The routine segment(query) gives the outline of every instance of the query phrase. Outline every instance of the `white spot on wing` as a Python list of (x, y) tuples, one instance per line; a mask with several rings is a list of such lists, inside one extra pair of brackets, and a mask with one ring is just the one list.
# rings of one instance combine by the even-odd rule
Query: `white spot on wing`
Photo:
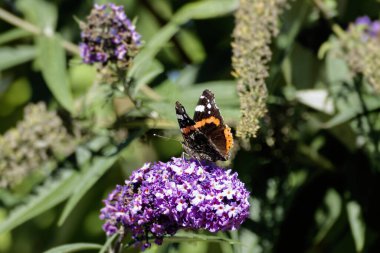
[(183, 120), (184, 118), (182, 115), (178, 114), (177, 115), (177, 119)]
[(209, 102), (207, 105), (208, 110), (209, 109), (211, 108), (211, 104)]
[(211, 111), (208, 111), (208, 114), (211, 114)]
[(199, 112), (203, 112), (205, 108), (205, 106), (203, 105), (197, 105), (195, 109), (195, 111)]

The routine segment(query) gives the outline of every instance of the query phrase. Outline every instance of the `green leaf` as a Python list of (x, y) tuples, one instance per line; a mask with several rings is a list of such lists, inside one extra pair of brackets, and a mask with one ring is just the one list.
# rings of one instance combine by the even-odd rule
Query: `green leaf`
[(3, 44), (10, 42), (14, 40), (20, 39), (22, 38), (31, 36), (31, 33), (27, 31), (17, 28), (15, 28), (1, 34), (0, 35), (0, 45)]
[[(340, 84), (344, 82), (348, 83), (352, 82), (352, 75), (350, 71), (346, 61), (340, 57), (338, 55), (343, 52), (337, 52), (337, 50), (330, 50), (326, 57), (326, 77), (329, 83), (338, 83)], [(337, 47), (337, 43), (336, 39), (330, 39), (331, 43)]]
[[(66, 205), (58, 221), (58, 225), (61, 226), (79, 201), (88, 190), (98, 181), (100, 177), (104, 175), (104, 173), (108, 171), (118, 158), (120, 153), (120, 152), (115, 155), (100, 157), (94, 157), (92, 164), (89, 165), (88, 168), (83, 168), (79, 176), (80, 184), (77, 185), (73, 191), (73, 193)], [(138, 132), (130, 135), (128, 139), (122, 144), (124, 148), (129, 145), (132, 141), (143, 133), (143, 130)]]
[(186, 54), (193, 63), (198, 63), (203, 62), (203, 61), (206, 57), (206, 53), (204, 48), (203, 45), (200, 40), (195, 34), (191, 32), (186, 30), (183, 30), (179, 32), (177, 36), (178, 40)]
[(40, 214), (53, 207), (64, 200), (72, 193), (72, 189), (78, 184), (77, 177), (77, 173), (71, 170), (65, 170), (60, 175), (59, 179), (53, 181), (49, 181), (44, 184), (40, 189), (39, 187), (37, 194), (29, 199), (26, 204), (15, 209), (10, 211), (9, 217), (0, 224), (0, 234), (8, 231), (35, 217)]
[(150, 39), (150, 40), (144, 47), (136, 57), (130, 70), (128, 76), (135, 77), (140, 68), (143, 68), (146, 63), (152, 60), (155, 56), (160, 50), (170, 39), (178, 30), (180, 28), (176, 24), (172, 23), (167, 23), (163, 28), (158, 31), (154, 37)]
[(50, 90), (53, 94), (57, 101), (66, 109), (71, 112), (73, 112), (73, 99), (69, 83), (68, 74), (66, 68), (66, 60), (65, 51), (61, 45), (60, 38), (56, 36), (52, 37), (40, 37), (38, 40), (38, 47), (39, 51), (38, 54), (38, 58), (43, 76)]
[(340, 196), (338, 192), (333, 189), (329, 189), (326, 194), (324, 201), (325, 206), (316, 212), (316, 221), (321, 226), (315, 239), (315, 243), (320, 243), (328, 234), (334, 227), (338, 220), (341, 214), (342, 210), (342, 201)]
[(365, 242), (365, 231), (366, 229), (362, 214), (361, 208), (359, 204), (355, 202), (351, 201), (352, 202), (347, 203), (346, 209), (347, 208), (348, 217), (352, 235), (353, 235), (354, 240), (355, 244), (356, 252), (362, 252)]
[(106, 251), (107, 251), (109, 247), (116, 238), (118, 235), (118, 233), (113, 234), (110, 238), (109, 236), (107, 240), (99, 251), (99, 253), (106, 253)]
[(57, 21), (58, 13), (56, 5), (53, 4), (47, 1), (39, 0), (17, 0), (17, 7), (23, 12), (26, 17), (28, 21), (30, 21), (42, 29), (43, 33), (52, 34), (55, 29)]
[(114, 163), (118, 159), (117, 155), (112, 157), (96, 157), (90, 167), (85, 169), (79, 176), (80, 184), (77, 184), (74, 190), (72, 195), (66, 205), (58, 222), (58, 225), (61, 226), (75, 206), (83, 196), (99, 179)]
[(138, 69), (142, 67), (154, 57), (179, 30), (181, 25), (187, 22), (191, 19), (202, 19), (213, 18), (228, 14), (234, 11), (238, 6), (238, 0), (209, 0), (207, 1), (203, 1), (192, 3), (187, 4), (180, 9), (173, 17), (171, 21), (167, 24), (159, 31), (150, 40), (144, 47), (140, 52), (135, 59), (133, 64), (129, 72), (129, 76), (134, 77)]
[(184, 231), (180, 232), (179, 232), (174, 236), (165, 237), (165, 241), (178, 242), (188, 242), (203, 241), (221, 243), (236, 244), (240, 244), (240, 242), (235, 240), (230, 239), (223, 236), (213, 235), (198, 234), (187, 232), (182, 232)]
[(68, 244), (55, 247), (49, 250), (44, 252), (45, 253), (64, 253), (80, 251), (89, 250), (96, 250), (101, 249), (102, 245), (91, 243), (74, 243), (72, 244)]
[(137, 79), (136, 85), (134, 91), (136, 93), (138, 92), (142, 85), (148, 84), (153, 79), (164, 71), (163, 65), (158, 61), (154, 60), (149, 62), (144, 65), (144, 68), (140, 68), (139, 70), (136, 74), (136, 81)]
[(350, 121), (355, 118), (358, 114), (360, 112), (357, 112), (354, 108), (350, 108), (353, 110), (347, 110), (340, 113), (335, 116), (323, 125), (324, 128), (330, 128), (335, 127)]
[(173, 19), (177, 22), (181, 24), (186, 22), (191, 19), (205, 19), (214, 18), (226, 15), (233, 12), (238, 8), (239, 4), (238, 0), (209, 0), (207, 1), (201, 1), (190, 3), (184, 6), (175, 14)]
[(199, 66), (189, 65), (181, 69), (180, 73), (176, 79), (175, 78), (175, 82), (176, 86), (183, 87), (188, 87), (193, 85), (196, 80), (197, 77), (199, 72)]
[(7, 69), (32, 60), (35, 58), (36, 54), (36, 50), (34, 46), (19, 46), (15, 47), (1, 47), (0, 50), (0, 71)]

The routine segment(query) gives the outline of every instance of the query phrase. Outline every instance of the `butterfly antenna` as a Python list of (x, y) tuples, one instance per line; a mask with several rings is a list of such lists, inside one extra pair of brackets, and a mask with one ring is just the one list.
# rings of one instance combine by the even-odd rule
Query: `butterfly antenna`
[(153, 136), (160, 138), (167, 139), (165, 140), (175, 141), (181, 143), (180, 141), (173, 138), (170, 138), (165, 136), (159, 135), (154, 133)]

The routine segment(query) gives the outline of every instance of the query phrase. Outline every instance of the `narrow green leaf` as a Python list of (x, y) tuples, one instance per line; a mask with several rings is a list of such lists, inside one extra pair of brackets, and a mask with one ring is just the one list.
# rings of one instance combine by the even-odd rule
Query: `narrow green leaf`
[(135, 77), (140, 68), (144, 67), (147, 62), (151, 61), (160, 50), (170, 39), (178, 30), (180, 28), (176, 24), (172, 23), (167, 23), (163, 28), (158, 31), (154, 37), (150, 39), (150, 40), (140, 52), (134, 60), (133, 64), (128, 74), (132, 77)]
[(331, 119), (322, 126), (325, 128), (332, 128), (343, 124), (350, 121), (356, 117), (359, 112), (358, 112), (355, 110), (347, 110), (338, 114)]
[(0, 71), (4, 70), (5, 69), (13, 67), (26, 62), (30, 61), (34, 59), (36, 55), (36, 51), (34, 46), (19, 46), (17, 47), (1, 47), (0, 50)]
[(198, 63), (202, 62), (205, 58), (206, 57), (206, 53), (204, 48), (203, 45), (198, 37), (193, 33), (189, 31), (185, 30), (181, 30), (177, 35), (178, 40), (181, 46), (193, 64), (194, 63)]
[(144, 65), (144, 68), (140, 68), (138, 72), (136, 74), (136, 78), (137, 82), (134, 91), (136, 93), (138, 92), (142, 85), (147, 84), (157, 76), (162, 73), (164, 69), (162, 65), (159, 61), (155, 60), (149, 62)]
[(55, 247), (49, 250), (44, 252), (45, 253), (64, 253), (81, 251), (88, 250), (96, 250), (101, 249), (102, 245), (91, 243), (74, 243), (72, 244), (68, 244)]
[(31, 36), (31, 33), (22, 29), (16, 28), (15, 28), (1, 34), (0, 35), (0, 45), (3, 44), (10, 42), (14, 40), (20, 39), (26, 37)]
[(112, 157), (100, 157), (94, 158), (94, 160), (90, 167), (84, 170), (79, 176), (80, 180), (80, 184), (76, 185), (76, 186), (71, 197), (67, 203), (58, 222), (58, 225), (61, 226), (73, 209), (78, 202), (83, 196), (99, 179), (114, 163), (118, 159), (117, 155)]
[(45, 80), (50, 90), (53, 94), (57, 101), (66, 109), (71, 112), (73, 111), (73, 99), (72, 94), (70, 88), (68, 76), (66, 68), (66, 60), (65, 51), (61, 45), (59, 37), (55, 36), (51, 37), (40, 37), (38, 40), (38, 53), (39, 61), (42, 73)]
[(116, 238), (118, 235), (118, 233), (116, 233), (110, 237), (109, 236), (107, 240), (99, 251), (99, 253), (106, 253), (109, 247)]
[(189, 65), (181, 69), (181, 70), (177, 78), (175, 78), (175, 82), (176, 86), (183, 87), (188, 87), (193, 86), (196, 81), (197, 77), (199, 73), (199, 66)]
[(366, 229), (362, 214), (361, 208), (359, 204), (355, 202), (352, 201), (347, 204), (347, 209), (348, 217), (352, 235), (353, 235), (354, 240), (355, 244), (356, 252), (364, 252), (361, 250), (363, 250), (365, 242), (365, 231)]
[[(92, 164), (90, 164), (88, 168), (83, 169), (79, 177), (80, 183), (75, 188), (71, 197), (67, 203), (62, 213), (58, 222), (58, 225), (61, 226), (71, 212), (75, 207), (78, 202), (83, 196), (115, 162), (118, 159), (120, 152), (116, 154), (108, 156), (100, 157), (94, 157)], [(130, 144), (133, 140), (142, 134), (144, 131), (143, 129), (135, 133), (130, 135), (130, 137), (122, 144), (122, 148), (124, 148)]]
[(236, 10), (239, 4), (238, 0), (209, 0), (207, 1), (203, 1), (193, 2), (186, 5), (179, 10), (175, 15), (174, 20), (177, 22), (182, 23), (186, 22), (190, 19), (206, 19), (218, 17), (231, 13)]
[(315, 238), (315, 243), (320, 243), (328, 234), (332, 230), (336, 224), (342, 212), (342, 201), (340, 196), (338, 192), (333, 189), (329, 189), (326, 194), (324, 201), (325, 206), (316, 212), (316, 222), (320, 227), (317, 235)]
[(224, 237), (216, 235), (210, 235), (198, 234), (187, 232), (178, 232), (175, 236), (165, 237), (165, 241), (180, 242), (187, 241), (185, 242), (203, 241), (212, 242), (223, 243), (236, 244), (240, 244), (240, 242), (235, 240), (234, 240)]
[(64, 200), (72, 193), (72, 189), (78, 184), (77, 177), (77, 172), (65, 170), (60, 176), (58, 180), (50, 181), (46, 183), (38, 190), (37, 194), (29, 199), (26, 204), (15, 209), (11, 211), (9, 217), (3, 221), (0, 225), (0, 234), (8, 231), (35, 217), (40, 214), (53, 207)]

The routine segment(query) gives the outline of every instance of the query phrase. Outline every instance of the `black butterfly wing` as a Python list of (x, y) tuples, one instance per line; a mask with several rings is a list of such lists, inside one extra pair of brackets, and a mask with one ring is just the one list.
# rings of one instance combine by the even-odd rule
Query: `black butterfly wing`
[(220, 154), (215, 146), (206, 135), (196, 128), (196, 122), (190, 118), (185, 109), (177, 100), (176, 107), (175, 105), (177, 118), (181, 131), (182, 135), (184, 139), (183, 146), (187, 154), (198, 159), (205, 160), (213, 161), (220, 160), (225, 160), (225, 158)]
[(195, 109), (194, 117), (193, 118), (195, 122), (197, 122), (208, 118), (213, 117), (219, 120), (222, 125), (224, 124), (224, 121), (216, 104), (214, 95), (210, 90), (206, 89), (207, 90), (204, 90), (198, 101), (197, 105)]
[(194, 118), (196, 128), (207, 137), (219, 153), (224, 159), (219, 160), (228, 160), (230, 150), (233, 144), (233, 138), (229, 127), (223, 123), (224, 121), (216, 104), (214, 94), (210, 90), (205, 89), (199, 99), (198, 103), (195, 109)]

